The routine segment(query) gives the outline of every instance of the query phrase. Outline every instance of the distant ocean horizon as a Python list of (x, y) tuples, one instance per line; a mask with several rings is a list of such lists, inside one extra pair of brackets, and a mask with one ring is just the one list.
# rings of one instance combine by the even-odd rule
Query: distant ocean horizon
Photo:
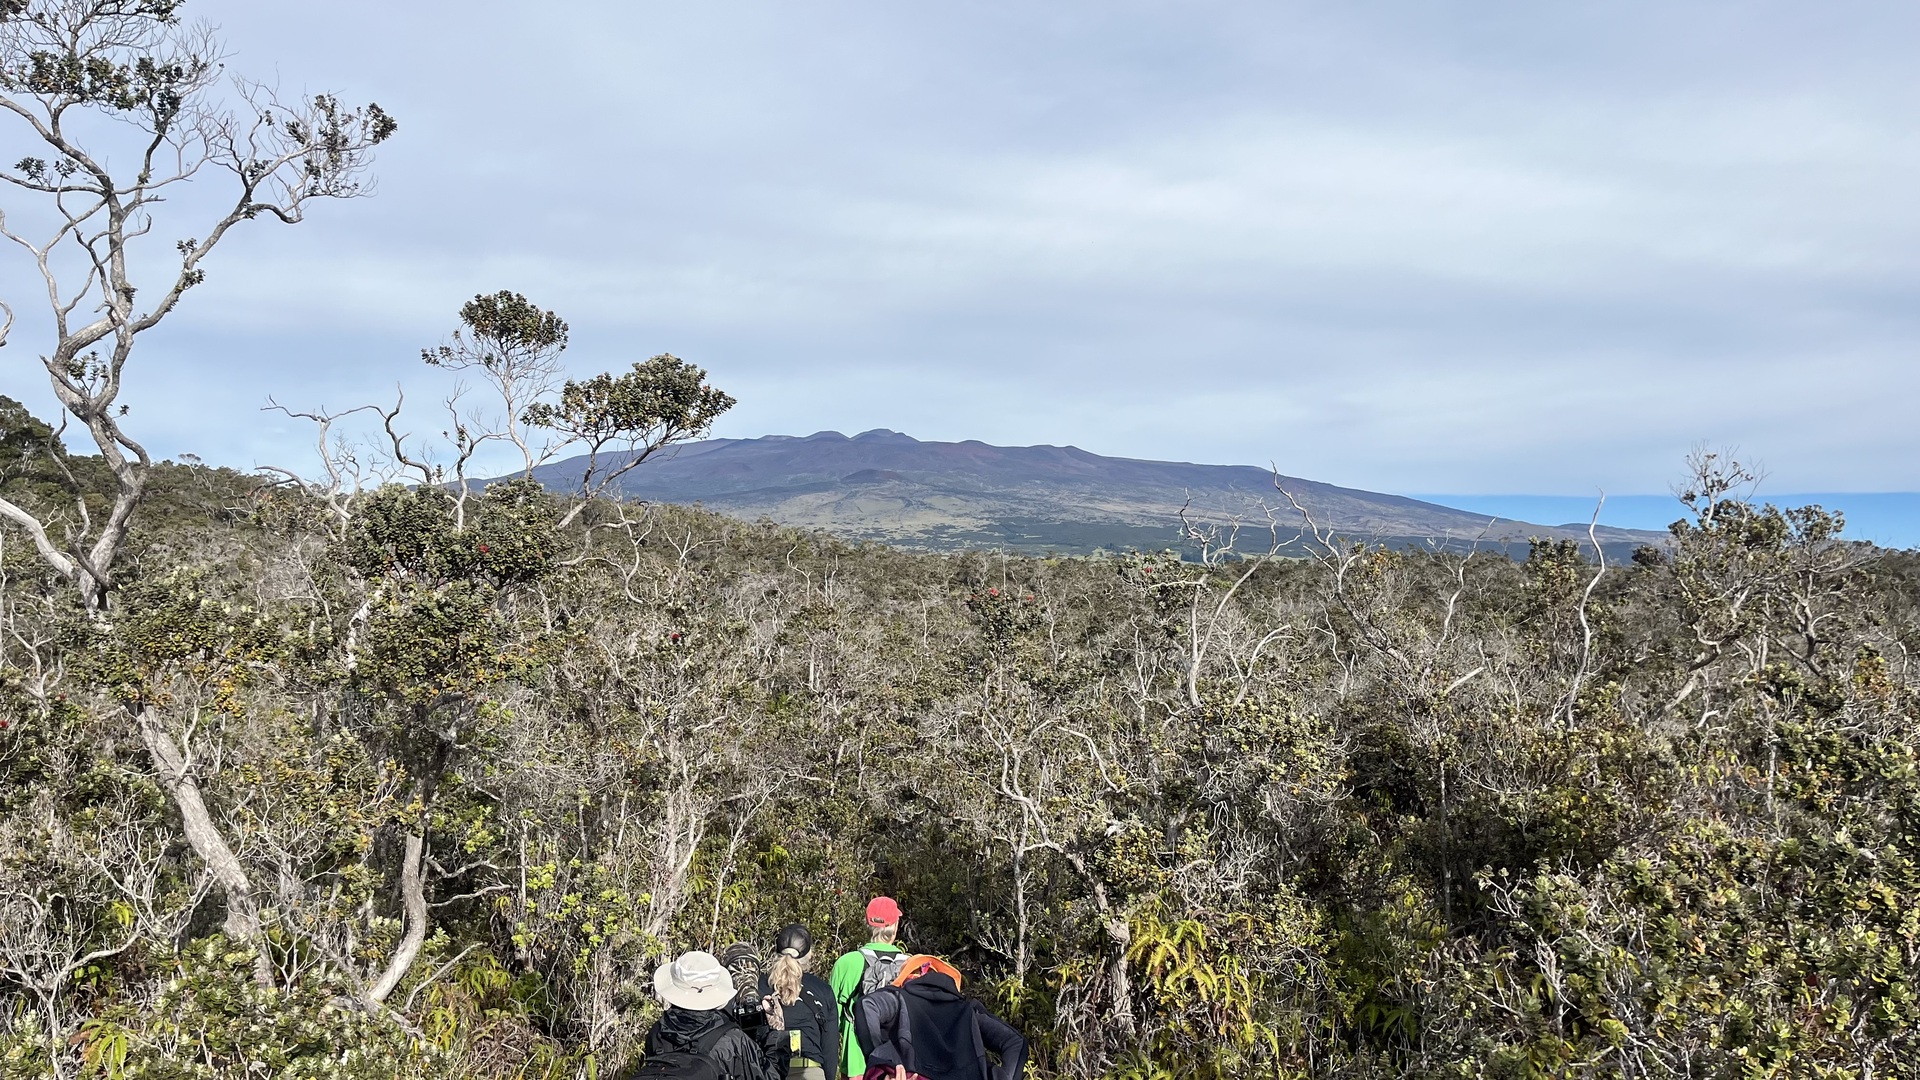
[[(1920, 492), (1834, 493), (1802, 493), (1768, 494), (1763, 492), (1754, 496), (1754, 501), (1785, 507), (1815, 505), (1844, 514), (1846, 537), (1898, 549), (1920, 547)], [(1408, 497), (1462, 510), (1545, 525), (1587, 524), (1592, 518), (1600, 496), (1463, 494), (1412, 494)], [(1687, 512), (1672, 494), (1608, 495), (1600, 511), (1599, 524), (1623, 528), (1664, 531)]]

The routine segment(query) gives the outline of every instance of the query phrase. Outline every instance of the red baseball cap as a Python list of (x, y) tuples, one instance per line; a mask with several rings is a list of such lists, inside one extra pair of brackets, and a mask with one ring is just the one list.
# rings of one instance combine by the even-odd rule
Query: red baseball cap
[(866, 909), (866, 920), (869, 925), (876, 928), (898, 923), (901, 918), (901, 908), (891, 897), (881, 896), (871, 900)]

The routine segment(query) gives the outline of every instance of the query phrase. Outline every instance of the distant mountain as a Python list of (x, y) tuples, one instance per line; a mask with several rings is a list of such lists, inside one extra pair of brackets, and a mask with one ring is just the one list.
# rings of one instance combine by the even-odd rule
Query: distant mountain
[[(1104, 457), (1070, 446), (997, 447), (980, 442), (925, 442), (881, 428), (850, 437), (830, 431), (810, 435), (706, 440), (663, 452), (623, 477), (620, 490), (629, 498), (703, 506), (737, 516), (821, 529), (843, 536), (935, 550), (981, 547), (1063, 553), (1180, 547), (1179, 513), (1218, 525), (1238, 520), (1257, 531), (1251, 544), (1244, 533), (1239, 550), (1267, 548), (1267, 507), (1275, 507), (1283, 541), (1295, 537), (1302, 523), (1266, 469)], [(1585, 539), (1585, 528), (1534, 525), (1462, 511), (1427, 502), (1283, 476), (1276, 479), (1322, 526), (1345, 537), (1397, 545), (1524, 546), (1533, 535)], [(1660, 539), (1660, 534), (1604, 527), (1596, 533), (1611, 557)], [(545, 466), (535, 476), (555, 489), (576, 485), (586, 463), (580, 457)]]

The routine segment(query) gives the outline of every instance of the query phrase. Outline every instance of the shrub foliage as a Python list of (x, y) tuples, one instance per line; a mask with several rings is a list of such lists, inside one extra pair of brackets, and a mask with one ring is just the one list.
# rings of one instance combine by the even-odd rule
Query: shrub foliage
[[(164, 466), (105, 618), (18, 543), (0, 553), (0, 1076), (596, 1077), (624, 1062), (654, 1011), (646, 976), (663, 956), (809, 922), (827, 954), (858, 942), (863, 901), (881, 891), (903, 900), (913, 946), (955, 956), (983, 997), (1029, 1032), (1044, 1076), (1899, 1076), (1920, 1060), (1920, 781), (1913, 556), (1846, 544), (1837, 515), (1740, 502), (1737, 466), (1699, 459), (1693, 515), (1627, 566), (1598, 568), (1570, 543), (1536, 543), (1530, 559), (1385, 551), (1332, 539), (1315, 559), (917, 555), (683, 509), (567, 499), (514, 480), (467, 500), (430, 485), (324, 496), (208, 469)], [(173, 778), (143, 749), (162, 731), (238, 870), (212, 873)], [(71, 498), (9, 442), (0, 484), (20, 502)]]

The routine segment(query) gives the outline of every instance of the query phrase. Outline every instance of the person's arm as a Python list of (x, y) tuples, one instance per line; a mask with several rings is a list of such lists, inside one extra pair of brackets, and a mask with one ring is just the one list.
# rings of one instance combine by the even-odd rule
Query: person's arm
[(850, 1004), (858, 989), (865, 968), (865, 957), (856, 950), (843, 955), (837, 959), (830, 973), (830, 988), (839, 1036), (827, 1051), (836, 1057), (836, 1070), (847, 1076), (862, 1070), (863, 1061), (855, 1059), (859, 1051), (851, 1034), (855, 1029), (854, 1018), (850, 1012)]
[(1001, 1064), (992, 1071), (992, 1080), (1019, 1080), (1023, 1077), (1028, 1048), (1026, 1039), (1019, 1031), (1001, 1021), (976, 1004), (977, 1017), (983, 1045), (991, 1052), (999, 1056)]
[(820, 1043), (823, 1052), (830, 1060), (823, 1062), (829, 1080), (841, 1080), (841, 1024), (838, 1005), (831, 998), (832, 991), (830, 987), (825, 987), (829, 998), (818, 1003), (818, 1019)]
[(907, 1064), (906, 1049), (900, 1037), (900, 1028), (904, 1026), (902, 997), (897, 990), (886, 989), (863, 996), (857, 1004), (856, 1030), (866, 1048), (865, 1058), (869, 1066), (876, 1064), (891, 1066)]
[(842, 955), (835, 963), (830, 974), (830, 986), (840, 1022), (844, 1024), (848, 1021), (847, 1008), (858, 989), (865, 966), (865, 957), (857, 951)]

